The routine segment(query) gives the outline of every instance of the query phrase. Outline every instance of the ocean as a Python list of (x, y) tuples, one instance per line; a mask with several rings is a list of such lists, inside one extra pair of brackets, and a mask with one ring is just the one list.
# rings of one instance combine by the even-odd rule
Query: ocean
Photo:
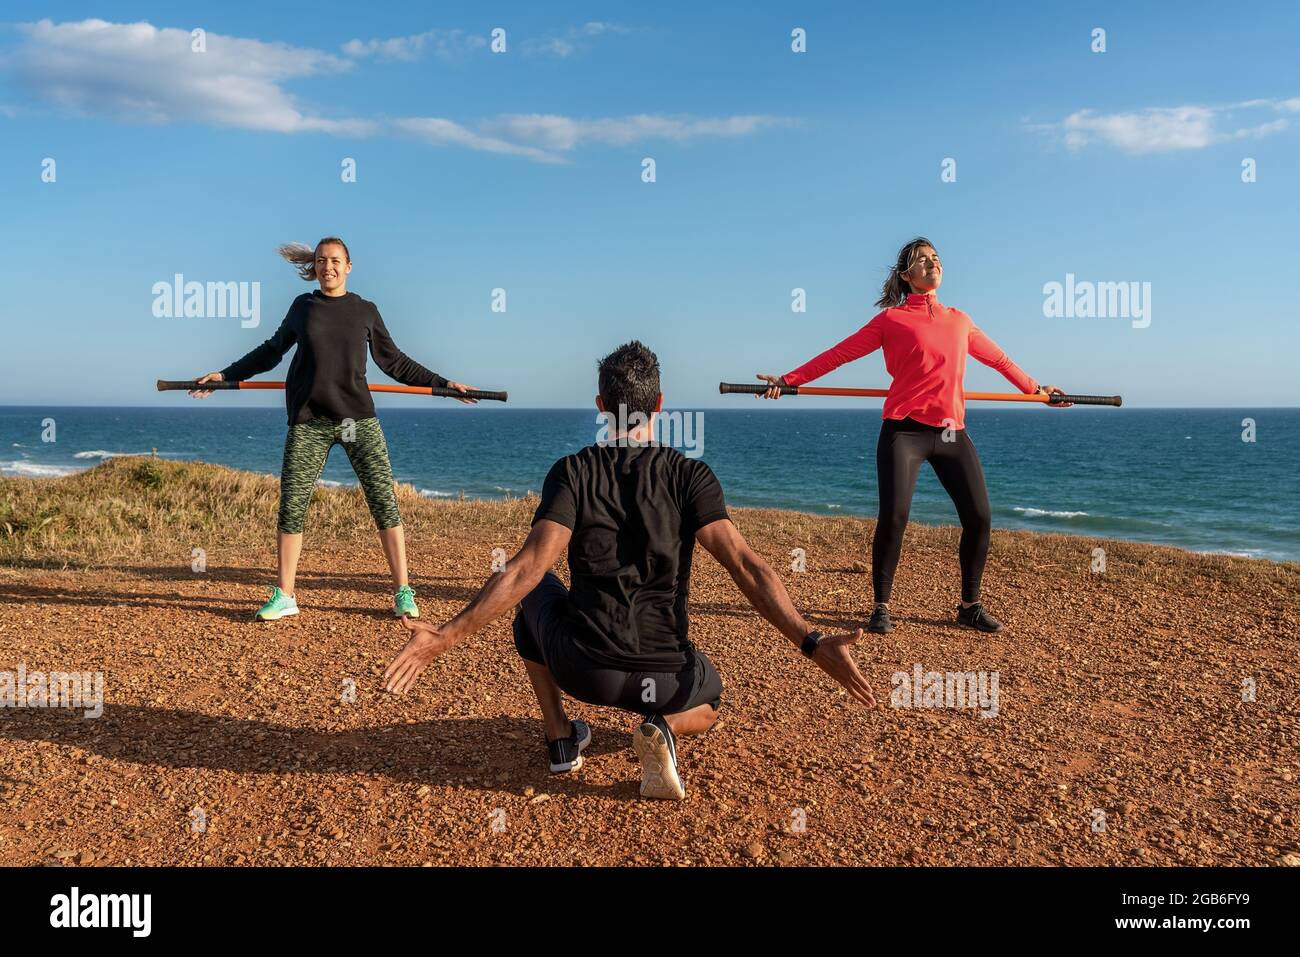
[[(1256, 558), (1300, 562), (1300, 409), (993, 409), (968, 407), (966, 425), (983, 461), (996, 527), (1125, 539)], [(801, 409), (737, 398), (757, 407), (679, 411), (689, 444), (715, 470), (732, 505), (780, 508), (825, 515), (874, 516), (877, 504), (874, 452), (880, 425), (879, 408)], [(91, 467), (113, 455), (151, 453), (173, 460), (198, 460), (278, 475), (286, 426), (283, 409), (222, 406), (240, 397), (218, 393), (201, 405), (177, 395), (177, 408), (0, 407), (0, 475), (52, 477)], [(378, 413), (388, 438), (395, 476), (430, 497), (504, 498), (538, 490), (555, 459), (597, 441), (596, 410), (460, 407), (431, 409), (383, 408)], [(927, 466), (919, 480), (910, 518), (927, 525), (957, 524), (954, 508)], [(327, 483), (355, 483), (343, 449), (334, 449), (322, 478)], [(46, 442), (45, 419), (54, 419), (54, 442)], [(1244, 441), (1246, 418), (1254, 421), (1254, 441)]]

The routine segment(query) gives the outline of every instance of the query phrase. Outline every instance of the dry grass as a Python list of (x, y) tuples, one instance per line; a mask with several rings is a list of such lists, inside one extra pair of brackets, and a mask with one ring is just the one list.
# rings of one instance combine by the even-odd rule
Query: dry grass
[[(279, 479), (204, 463), (168, 461), (143, 457), (122, 457), (109, 460), (93, 469), (58, 479), (0, 479), (0, 564), (47, 567), (108, 567), (130, 560), (175, 555), (177, 546), (206, 547), (218, 540), (224, 548), (273, 547), (279, 488)], [(438, 535), (449, 527), (486, 530), (527, 525), (537, 499), (488, 502), (473, 500), (436, 501), (421, 497), (412, 485), (398, 483), (397, 498), (409, 536)], [(374, 528), (360, 488), (317, 488), (313, 493), (306, 544), (373, 538)]]

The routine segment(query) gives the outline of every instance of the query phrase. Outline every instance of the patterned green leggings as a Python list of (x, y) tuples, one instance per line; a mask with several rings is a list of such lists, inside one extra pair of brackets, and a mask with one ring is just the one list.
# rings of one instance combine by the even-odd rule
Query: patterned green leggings
[(290, 426), (286, 439), (282, 468), (278, 527), (281, 532), (301, 534), (313, 491), (334, 444), (342, 445), (364, 492), (369, 509), (378, 529), (383, 530), (401, 525), (401, 519), (394, 492), (392, 472), (384, 436), (377, 418), (370, 417), (359, 420), (337, 423), (325, 418), (317, 418)]

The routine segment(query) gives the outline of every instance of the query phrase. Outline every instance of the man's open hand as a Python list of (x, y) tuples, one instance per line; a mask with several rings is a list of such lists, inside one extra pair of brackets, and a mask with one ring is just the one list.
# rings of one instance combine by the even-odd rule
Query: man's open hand
[(413, 634), (410, 640), (388, 666), (383, 675), (387, 691), (398, 694), (405, 694), (429, 664), (452, 647), (454, 640), (433, 626), (403, 616), (402, 621), (405, 628)]
[(850, 653), (850, 649), (863, 635), (863, 629), (859, 628), (853, 633), (848, 633), (824, 636), (821, 640), (812, 658), (813, 662), (846, 689), (852, 697), (866, 705), (874, 707), (877, 703), (864, 677), (859, 671)]

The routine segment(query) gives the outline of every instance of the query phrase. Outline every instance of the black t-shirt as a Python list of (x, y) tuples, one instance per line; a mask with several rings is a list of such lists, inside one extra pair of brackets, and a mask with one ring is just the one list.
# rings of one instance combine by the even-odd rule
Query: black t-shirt
[(318, 290), (295, 298), (276, 334), (222, 371), (226, 381), (241, 381), (274, 368), (292, 345), (298, 347), (290, 366), (285, 388), (289, 425), (320, 417), (339, 422), (347, 418), (358, 420), (376, 415), (366, 377), (367, 349), (381, 370), (405, 385), (444, 387), (448, 381), (404, 354), (393, 342), (375, 304), (353, 293), (331, 298)]
[(697, 529), (727, 517), (722, 489), (712, 470), (702, 461), (690, 459), (668, 446), (592, 446), (557, 461), (546, 477), (533, 524), (546, 518), (574, 530), (567, 554), (571, 575), (568, 621), (574, 639), (597, 664), (623, 670), (676, 672), (684, 666), (689, 645), (687, 609), (691, 563)]

